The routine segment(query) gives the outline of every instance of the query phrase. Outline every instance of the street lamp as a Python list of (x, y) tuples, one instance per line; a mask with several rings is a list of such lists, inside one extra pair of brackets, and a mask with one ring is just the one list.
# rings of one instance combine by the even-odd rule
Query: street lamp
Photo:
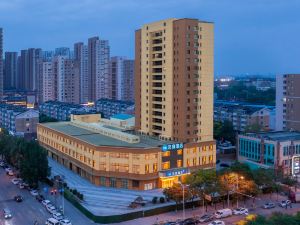
[[(236, 175), (237, 179), (237, 188), (236, 193), (238, 191), (239, 187), (239, 177), (237, 173)], [(237, 209), (238, 207), (238, 196), (237, 198)], [(245, 178), (242, 176), (240, 178), (242, 180)]]
[(183, 185), (180, 181), (176, 182), (181, 185), (183, 192), (183, 220), (185, 220), (185, 204), (184, 191), (184, 187), (185, 189), (184, 183)]

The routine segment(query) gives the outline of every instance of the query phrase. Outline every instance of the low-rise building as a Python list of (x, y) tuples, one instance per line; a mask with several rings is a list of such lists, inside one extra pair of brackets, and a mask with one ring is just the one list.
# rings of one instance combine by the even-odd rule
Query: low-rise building
[(109, 99), (100, 99), (96, 101), (95, 106), (97, 111), (102, 113), (102, 114), (104, 118), (109, 118), (116, 114), (124, 113), (129, 114), (133, 113), (134, 111), (134, 103), (130, 101), (115, 100)]
[(35, 138), (36, 136), (37, 126), (38, 121), (39, 123), (39, 112), (35, 110), (31, 109), (27, 109), (24, 107), (17, 106), (5, 104), (0, 104), (0, 126), (5, 129), (9, 131), (9, 133), (13, 135), (20, 136), (30, 139)]
[(70, 120), (71, 113), (72, 114), (84, 114), (91, 113), (89, 112), (95, 113), (94, 109), (90, 107), (77, 104), (61, 102), (57, 101), (49, 101), (44, 103), (39, 106), (39, 111), (40, 113), (52, 118), (56, 119), (60, 121), (66, 121)]
[(262, 131), (268, 131), (275, 127), (274, 126), (273, 121), (275, 117), (274, 113), (274, 107), (272, 106), (261, 105), (257, 105), (246, 103), (236, 102), (224, 101), (216, 100), (214, 106), (214, 121), (223, 122), (227, 120), (228, 121), (232, 122), (234, 130), (241, 132), (245, 131), (247, 127), (251, 126), (256, 125), (261, 128)]
[(180, 143), (172, 141), (166, 141), (134, 131), (134, 124), (132, 124), (132, 117), (116, 116), (110, 120), (101, 118), (99, 114), (89, 114), (87, 115), (71, 115), (71, 122), (57, 122), (38, 124), (38, 141), (48, 152), (49, 156), (71, 170), (95, 184), (101, 186), (141, 190), (145, 190), (170, 187), (180, 179), (191, 172), (200, 168), (215, 168), (216, 156), (215, 142), (213, 141), (186, 143)]
[(266, 168), (272, 168), (283, 171), (285, 175), (286, 174), (290, 175), (292, 171), (292, 157), (300, 155), (300, 132), (286, 132), (283, 131), (279, 132), (251, 133), (244, 135), (238, 135), (237, 150), (238, 148), (238, 160), (245, 163), (249, 164), (253, 168), (261, 167)]

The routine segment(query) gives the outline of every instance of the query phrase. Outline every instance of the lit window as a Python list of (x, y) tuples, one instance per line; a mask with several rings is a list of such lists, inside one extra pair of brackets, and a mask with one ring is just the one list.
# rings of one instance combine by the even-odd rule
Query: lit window
[(170, 168), (170, 162), (168, 161), (169, 162), (164, 162), (162, 168), (163, 166), (164, 171), (165, 170)]
[(183, 151), (184, 150), (181, 149), (177, 150), (177, 155), (182, 155)]
[(170, 156), (170, 151), (165, 151), (167, 152), (163, 152), (163, 157), (167, 157)]
[(177, 167), (182, 167), (182, 160), (177, 160)]

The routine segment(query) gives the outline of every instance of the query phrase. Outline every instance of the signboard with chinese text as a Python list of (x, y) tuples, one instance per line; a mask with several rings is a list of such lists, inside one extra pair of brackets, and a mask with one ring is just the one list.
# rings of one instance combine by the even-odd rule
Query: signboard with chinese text
[(162, 150), (163, 152), (168, 151), (174, 150), (183, 149), (184, 146), (183, 143), (177, 143), (173, 144), (166, 144), (162, 146)]

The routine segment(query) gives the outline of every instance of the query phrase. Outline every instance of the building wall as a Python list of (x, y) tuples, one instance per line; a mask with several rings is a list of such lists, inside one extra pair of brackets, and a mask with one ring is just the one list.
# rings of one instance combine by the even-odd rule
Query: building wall
[(0, 99), (2, 99), (3, 95), (3, 30), (4, 29), (0, 28)]
[(276, 131), (280, 131), (284, 130), (284, 126), (283, 121), (284, 121), (283, 108), (284, 100), (285, 102), (283, 93), (284, 92), (283, 87), (284, 83), (283, 79), (283, 75), (277, 75), (276, 78)]
[(42, 62), (42, 64), (40, 67), (40, 72), (39, 77), (40, 75), (40, 79), (39, 86), (40, 84), (39, 93), (39, 102), (40, 104), (47, 101), (55, 100), (56, 98), (56, 86), (54, 70), (52, 62)]

